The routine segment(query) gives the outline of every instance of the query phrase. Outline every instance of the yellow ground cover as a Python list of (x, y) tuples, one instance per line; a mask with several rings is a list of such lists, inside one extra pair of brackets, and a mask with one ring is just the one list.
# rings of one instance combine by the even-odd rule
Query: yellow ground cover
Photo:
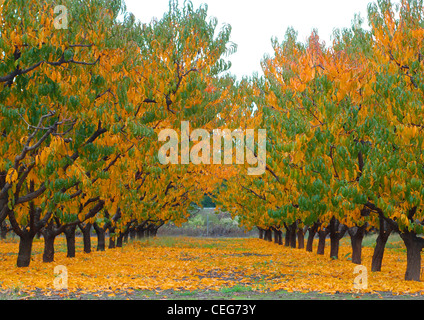
[[(18, 242), (13, 240), (0, 241), (0, 290), (16, 290), (27, 292), (40, 288), (47, 293), (52, 290), (55, 277), (54, 268), (59, 265), (65, 266), (68, 273), (68, 292), (94, 292), (103, 291), (111, 293), (122, 290), (130, 291), (139, 289), (158, 290), (176, 289), (180, 290), (210, 289), (215, 290), (236, 285), (245, 285), (257, 290), (319, 291), (328, 293), (343, 292), (359, 292), (354, 287), (354, 279), (359, 275), (354, 273), (355, 265), (348, 260), (350, 249), (346, 240), (342, 244), (338, 260), (333, 260), (328, 257), (328, 246), (324, 257), (314, 253), (310, 253), (300, 249), (293, 249), (256, 239), (236, 239), (160, 238), (126, 243), (123, 248), (107, 249), (103, 252), (82, 253), (82, 239), (77, 239), (77, 258), (67, 258), (64, 238), (57, 238), (55, 261), (51, 263), (42, 263), (43, 240), (36, 240), (33, 247), (34, 255), (29, 268), (19, 268), (15, 267), (18, 248)], [(363, 251), (363, 264), (368, 270), (368, 287), (361, 292), (391, 291), (395, 294), (424, 294), (424, 284), (420, 282), (403, 281), (406, 264), (406, 253), (392, 249), (386, 249), (382, 272), (374, 273), (370, 271), (372, 248), (365, 247)]]

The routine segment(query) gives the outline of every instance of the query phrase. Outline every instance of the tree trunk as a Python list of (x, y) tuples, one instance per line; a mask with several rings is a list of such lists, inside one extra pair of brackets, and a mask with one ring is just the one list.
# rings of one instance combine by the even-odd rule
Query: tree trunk
[(0, 239), (6, 239), (7, 234), (9, 230), (8, 229), (6, 222), (3, 219), (3, 221), (0, 225)]
[(329, 232), (327, 228), (322, 228), (318, 233), (319, 240), (317, 250), (317, 254), (322, 255), (324, 255), (325, 250), (325, 246), (326, 238)]
[(264, 238), (264, 230), (262, 228), (258, 227), (257, 226), (259, 233), (259, 239), (263, 240)]
[(65, 228), (64, 232), (65, 234), (67, 246), (67, 257), (71, 258), (75, 257), (75, 251), (76, 253), (75, 244), (75, 239), (76, 225), (72, 225)]
[(130, 234), (129, 230), (128, 230), (126, 231), (125, 232), (123, 237), (123, 241), (124, 243), (128, 243), (129, 234)]
[(82, 232), (83, 238), (83, 245), (84, 249), (83, 249), (85, 253), (91, 253), (91, 228), (92, 224), (91, 223), (87, 223), (83, 228), (80, 224), (80, 228)]
[(287, 247), (290, 246), (290, 239), (291, 237), (290, 232), (290, 228), (289, 228), (285, 225), (286, 232), (285, 233), (285, 241), (284, 245)]
[(304, 235), (303, 228), (298, 228), (297, 233), (298, 245), (298, 249), (303, 249), (304, 247)]
[(337, 237), (331, 237), (330, 235), (330, 257), (334, 259), (338, 259), (339, 245), (340, 239)]
[(124, 241), (124, 243), (126, 243), (128, 242), (128, 238), (130, 230), (130, 225), (129, 223), (126, 227), (124, 232), (121, 231), (120, 234), (121, 238), (120, 240), (118, 236), (117, 243), (117, 247), (122, 247)]
[(297, 227), (297, 223), (296, 222), (292, 224), (291, 224), (289, 228), (290, 228), (290, 247), (292, 248), (296, 248), (296, 235), (297, 237), (296, 231)]
[(282, 245), (282, 231), (277, 229), (275, 229), (274, 232), (274, 242), (277, 244)]
[(1, 226), (0, 229), (0, 238), (1, 240), (5, 240), (6, 238), (7, 233), (7, 229), (3, 226)]
[(94, 223), (93, 226), (97, 235), (97, 251), (105, 251), (105, 243), (106, 245), (105, 233), (106, 233), (104, 229), (98, 226), (97, 223)]
[(407, 250), (407, 266), (405, 276), (405, 280), (420, 281), (421, 265), (421, 251), (424, 245), (424, 239), (416, 236), (415, 232), (405, 232), (403, 233), (399, 233), (404, 242)]
[(140, 240), (144, 238), (146, 234), (145, 235), (145, 230), (147, 233), (147, 230), (143, 228), (145, 227), (139, 226), (137, 226), (136, 229), (136, 236), (138, 240)]
[(123, 242), (124, 234), (121, 232), (120, 232), (117, 238), (116, 247), (121, 248), (123, 246)]
[(311, 252), (313, 251), (313, 241), (315, 237), (317, 231), (318, 225), (319, 224), (315, 223), (310, 227), (308, 229), (308, 236), (306, 248), (306, 251)]
[(56, 236), (55, 232), (45, 230), (43, 234), (44, 242), (43, 262), (47, 263), (48, 262), (53, 262), (54, 260), (54, 243)]
[(392, 231), (392, 229), (388, 223), (384, 222), (384, 220), (380, 218), (380, 223), (379, 234), (376, 241), (376, 245), (373, 253), (371, 271), (375, 272), (380, 271), (381, 271), (382, 263), (384, 254), (385, 246)]
[(157, 235), (157, 233), (160, 227), (158, 226), (154, 226), (151, 230), (151, 237), (156, 237)]
[(97, 251), (105, 251), (105, 233), (102, 229), (101, 231), (97, 233), (97, 241), (98, 239), (97, 246)]
[(31, 257), (32, 247), (34, 236), (34, 235), (26, 233), (24, 234), (26, 235), (20, 236), (19, 248), (17, 262), (17, 267), (28, 267), (30, 263)]
[(133, 240), (136, 238), (136, 227), (131, 227), (129, 233), (129, 237), (132, 241)]
[(365, 234), (366, 225), (364, 225), (360, 227), (354, 227), (349, 229), (348, 232), (350, 236), (351, 240), (352, 254), (352, 262), (355, 264), (361, 264), (362, 250), (362, 244), (363, 238)]
[(271, 229), (266, 229), (265, 232), (264, 240), (271, 242), (272, 240), (272, 233)]
[(271, 242), (273, 241), (273, 233), (271, 228), (267, 230), (268, 234), (267, 238), (268, 236), (268, 241)]
[(330, 257), (334, 259), (338, 259), (339, 248), (339, 244), (340, 240), (344, 235), (347, 229), (347, 227), (343, 226), (340, 230), (340, 224), (338, 220), (333, 217), (330, 222), (329, 228), (330, 232)]
[(115, 240), (114, 230), (115, 228), (109, 230), (109, 244), (108, 248), (111, 249), (115, 248), (116, 245)]
[[(151, 225), (147, 228), (146, 232), (146, 236), (150, 238), (153, 237), (155, 237), (157, 232), (157, 227), (155, 225)], [(271, 236), (271, 242), (272, 240), (272, 234)]]
[(116, 246), (116, 235), (115, 233), (116, 227), (112, 226), (109, 226), (109, 244), (108, 248), (111, 249), (115, 248)]

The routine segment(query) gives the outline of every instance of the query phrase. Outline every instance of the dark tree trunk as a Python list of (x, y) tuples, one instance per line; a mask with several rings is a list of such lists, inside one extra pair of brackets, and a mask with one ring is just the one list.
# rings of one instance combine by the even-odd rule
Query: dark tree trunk
[(127, 231), (125, 231), (123, 238), (123, 242), (126, 243), (128, 243), (128, 240), (130, 232), (128, 229)]
[(317, 232), (318, 225), (319, 224), (315, 223), (310, 227), (308, 229), (308, 236), (306, 248), (306, 251), (311, 252), (313, 251), (313, 243), (315, 236)]
[[(16, 220), (15, 213), (7, 207), (2, 207), (2, 220), (5, 213), (8, 217), (14, 232), (20, 237), (19, 248), (17, 260), (17, 267), (28, 267), (30, 263), (31, 259), (32, 245), (35, 234), (43, 228), (51, 217), (52, 213), (51, 211), (46, 214), (41, 220), (40, 218), (41, 212), (41, 208), (36, 208), (33, 202), (29, 202), (29, 225), (23, 229)], [(29, 190), (30, 192), (34, 192), (34, 183), (32, 180), (30, 183)]]
[(285, 233), (285, 240), (284, 244), (286, 247), (290, 246), (290, 239), (291, 237), (290, 232), (290, 228), (289, 228), (285, 225), (286, 232)]
[(5, 240), (7, 235), (7, 229), (3, 226), (1, 226), (0, 229), (0, 239)]
[(348, 232), (350, 236), (351, 240), (352, 254), (352, 262), (356, 264), (361, 264), (362, 250), (362, 243), (364, 235), (365, 235), (366, 225), (364, 225), (360, 227), (355, 227), (349, 228)]
[(44, 241), (44, 243), (43, 262), (53, 262), (54, 260), (54, 242), (56, 237), (56, 233), (52, 232), (45, 231), (43, 235)]
[(373, 253), (371, 271), (375, 272), (380, 271), (381, 271), (383, 258), (384, 254), (385, 246), (392, 231), (392, 229), (389, 224), (385, 222), (381, 217), (380, 219), (380, 225), (379, 234), (376, 241), (376, 245)]
[(287, 226), (286, 222), (284, 225), (286, 230), (285, 239), (285, 246), (289, 246), (292, 248), (296, 248), (296, 240), (297, 232), (296, 234), (297, 223), (295, 222), (288, 226)]
[(131, 227), (129, 233), (129, 237), (132, 241), (133, 240), (136, 238), (136, 227)]
[(340, 240), (338, 237), (331, 237), (330, 235), (330, 257), (334, 259), (338, 259), (339, 248), (339, 244)]
[(19, 248), (17, 262), (17, 267), (28, 267), (30, 263), (31, 258), (32, 246), (34, 237), (35, 236), (29, 233), (26, 233), (22, 236), (20, 236)]
[(60, 229), (55, 228), (55, 224), (52, 219), (42, 230), (42, 233), (44, 240), (43, 262), (47, 262), (46, 263), (55, 261), (54, 260), (54, 242), (56, 238), (57, 235), (61, 233)]
[(318, 236), (319, 240), (317, 250), (317, 254), (322, 255), (324, 255), (325, 250), (325, 246), (326, 238), (328, 234), (329, 233), (328, 228), (320, 228), (322, 229), (318, 232)]
[(304, 233), (303, 228), (298, 228), (297, 233), (298, 245), (298, 249), (303, 249), (304, 247)]
[(160, 227), (158, 226), (153, 226), (150, 230), (150, 237), (156, 237), (157, 235), (157, 233)]
[(64, 232), (65, 234), (67, 246), (67, 257), (71, 258), (75, 257), (76, 250), (75, 245), (75, 239), (76, 225), (72, 225), (65, 228)]
[(265, 232), (264, 240), (271, 242), (272, 240), (272, 230), (270, 229), (266, 229)]
[(116, 247), (121, 248), (123, 246), (123, 242), (124, 234), (121, 232), (120, 232), (117, 238), (116, 245)]
[(114, 227), (111, 231), (110, 229), (109, 238), (109, 244), (108, 248), (111, 249), (115, 248), (116, 244), (115, 242)]
[(338, 220), (333, 217), (330, 222), (329, 228), (330, 232), (330, 257), (334, 259), (338, 259), (339, 248), (339, 244), (340, 240), (344, 235), (348, 227), (344, 226), (343, 225), (340, 229), (340, 224)]
[(105, 233), (102, 229), (101, 231), (97, 232), (97, 241), (98, 239), (97, 246), (97, 251), (105, 251)]
[(424, 246), (424, 239), (416, 236), (415, 232), (406, 232), (402, 233), (399, 233), (404, 242), (407, 250), (407, 266), (405, 276), (405, 280), (420, 281), (421, 265), (421, 251)]
[(264, 230), (262, 228), (258, 227), (257, 226), (259, 233), (259, 239), (263, 240), (264, 238)]
[(290, 247), (292, 248), (296, 248), (296, 237), (297, 235), (296, 231), (297, 227), (297, 223), (296, 222), (289, 226), (290, 230)]
[(97, 223), (94, 223), (93, 226), (95, 230), (97, 237), (97, 251), (105, 251), (106, 244), (105, 233), (106, 233), (105, 229), (98, 226)]
[(85, 253), (91, 253), (91, 228), (92, 224), (90, 223), (86, 223), (85, 227), (80, 225), (80, 227), (83, 237), (83, 249)]
[(3, 219), (3, 221), (0, 225), (0, 239), (6, 239), (7, 234), (9, 230), (5, 221)]
[(111, 249), (115, 248), (116, 246), (116, 238), (117, 238), (115, 234), (116, 227), (112, 226), (110, 226), (109, 229), (109, 243), (108, 248)]
[(269, 233), (267, 229), (264, 229), (264, 239), (265, 241), (269, 241)]
[(124, 232), (120, 232), (119, 237), (120, 235), (120, 240), (118, 236), (117, 240), (117, 247), (122, 247), (124, 241), (124, 243), (127, 243), (128, 241), (128, 237), (130, 230), (130, 225), (129, 223), (126, 227)]
[(274, 229), (274, 242), (277, 244), (282, 245), (282, 231), (277, 229)]
[(144, 227), (145, 226), (137, 226), (136, 229), (136, 236), (138, 240), (139, 240), (143, 239), (146, 235), (147, 231)]
[(146, 229), (145, 233), (146, 231), (145, 235), (150, 238), (152, 237), (156, 237), (157, 232), (158, 228), (159, 227), (155, 225), (151, 225)]

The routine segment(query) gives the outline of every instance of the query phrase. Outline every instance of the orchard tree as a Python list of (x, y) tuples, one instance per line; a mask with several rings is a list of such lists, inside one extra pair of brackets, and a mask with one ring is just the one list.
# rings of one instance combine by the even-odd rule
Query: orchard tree
[[(124, 234), (131, 228), (136, 228), (140, 233), (147, 229), (156, 230), (160, 226), (170, 221), (180, 224), (188, 218), (188, 208), (192, 202), (199, 203), (204, 193), (210, 192), (215, 180), (206, 178), (212, 175), (206, 165), (182, 164), (180, 160), (178, 165), (159, 163), (158, 152), (163, 142), (157, 140), (160, 132), (165, 129), (173, 129), (182, 137), (181, 121), (189, 121), (190, 129), (203, 128), (209, 131), (222, 125), (221, 119), (229, 113), (228, 101), (233, 82), (231, 77), (222, 74), (231, 66), (224, 61), (225, 56), (234, 52), (235, 46), (229, 43), (231, 28), (226, 25), (216, 34), (217, 20), (213, 18), (208, 19), (206, 5), (195, 10), (190, 2), (185, 2), (181, 8), (176, 1), (171, 1), (168, 12), (161, 19), (141, 26), (140, 33), (135, 36), (135, 42), (140, 49), (137, 55), (138, 64), (127, 77), (129, 83), (122, 85), (131, 95), (124, 96), (122, 103), (125, 107), (120, 113), (115, 115), (116, 123), (113, 129), (114, 136), (108, 140), (115, 149), (115, 154), (110, 156), (113, 166), (108, 173), (108, 179), (102, 190), (105, 207), (110, 213), (120, 209), (119, 218), (110, 220), (120, 243)], [(103, 224), (103, 228), (97, 228), (98, 232), (104, 233), (109, 225)], [(178, 141), (178, 150), (182, 152), (183, 145), (182, 139)], [(189, 141), (188, 149), (193, 146), (193, 142)], [(203, 180), (208, 183), (198, 183)]]
[(424, 239), (418, 235), (423, 233), (423, 180), (424, 176), (423, 165), (423, 91), (422, 66), (423, 13), (423, 1), (402, 1), (398, 7), (387, 1), (379, 1), (369, 8), (369, 18), (375, 43), (372, 48), (373, 55), (369, 65), (373, 71), (373, 96), (371, 112), (375, 120), (379, 125), (374, 128), (371, 138), (372, 152), (363, 174), (368, 184), (363, 192), (367, 197), (366, 206), (377, 213), (381, 221), (399, 233), (405, 244), (407, 251), (407, 266), (405, 276), (406, 280), (420, 280), (421, 264), (421, 251), (424, 245)]
[[(114, 126), (113, 110), (119, 107), (108, 96), (123, 96), (128, 92), (117, 90), (116, 82), (125, 70), (124, 64), (132, 65), (137, 48), (125, 37), (130, 26), (127, 19), (123, 24), (116, 19), (124, 8), (120, 1), (93, 1), (82, 6), (76, 1), (67, 1), (63, 3), (68, 10), (68, 28), (56, 29), (53, 4), (45, 1), (5, 1), (2, 6), (1, 21), (1, 43), (0, 82), (2, 86), (0, 93), (1, 153), (0, 170), (6, 177), (0, 192), (0, 221), (7, 216), (14, 230), (21, 239), (17, 266), (29, 266), (33, 236), (54, 219), (72, 215), (75, 224), (78, 218), (77, 212), (70, 212), (66, 203), (81, 195), (80, 185), (88, 194), (97, 192), (84, 187), (90, 184), (91, 165), (101, 167), (111, 151), (95, 144), (98, 139)], [(100, 210), (102, 200), (98, 199), (94, 206)]]

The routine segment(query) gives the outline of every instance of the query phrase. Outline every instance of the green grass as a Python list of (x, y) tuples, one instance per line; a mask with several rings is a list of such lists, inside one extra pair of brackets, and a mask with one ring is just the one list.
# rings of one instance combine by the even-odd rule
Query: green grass
[[(386, 248), (401, 248), (404, 246), (403, 241), (399, 235), (397, 234), (391, 234), (386, 245)], [(362, 243), (364, 247), (369, 247), (374, 248), (376, 243), (376, 240), (378, 236), (378, 234), (372, 234), (364, 237), (363, 242), (364, 243)]]
[(252, 291), (252, 287), (251, 286), (235, 285), (236, 286), (229, 287), (225, 287), (221, 288), (219, 292), (227, 294), (232, 293), (241, 292)]

